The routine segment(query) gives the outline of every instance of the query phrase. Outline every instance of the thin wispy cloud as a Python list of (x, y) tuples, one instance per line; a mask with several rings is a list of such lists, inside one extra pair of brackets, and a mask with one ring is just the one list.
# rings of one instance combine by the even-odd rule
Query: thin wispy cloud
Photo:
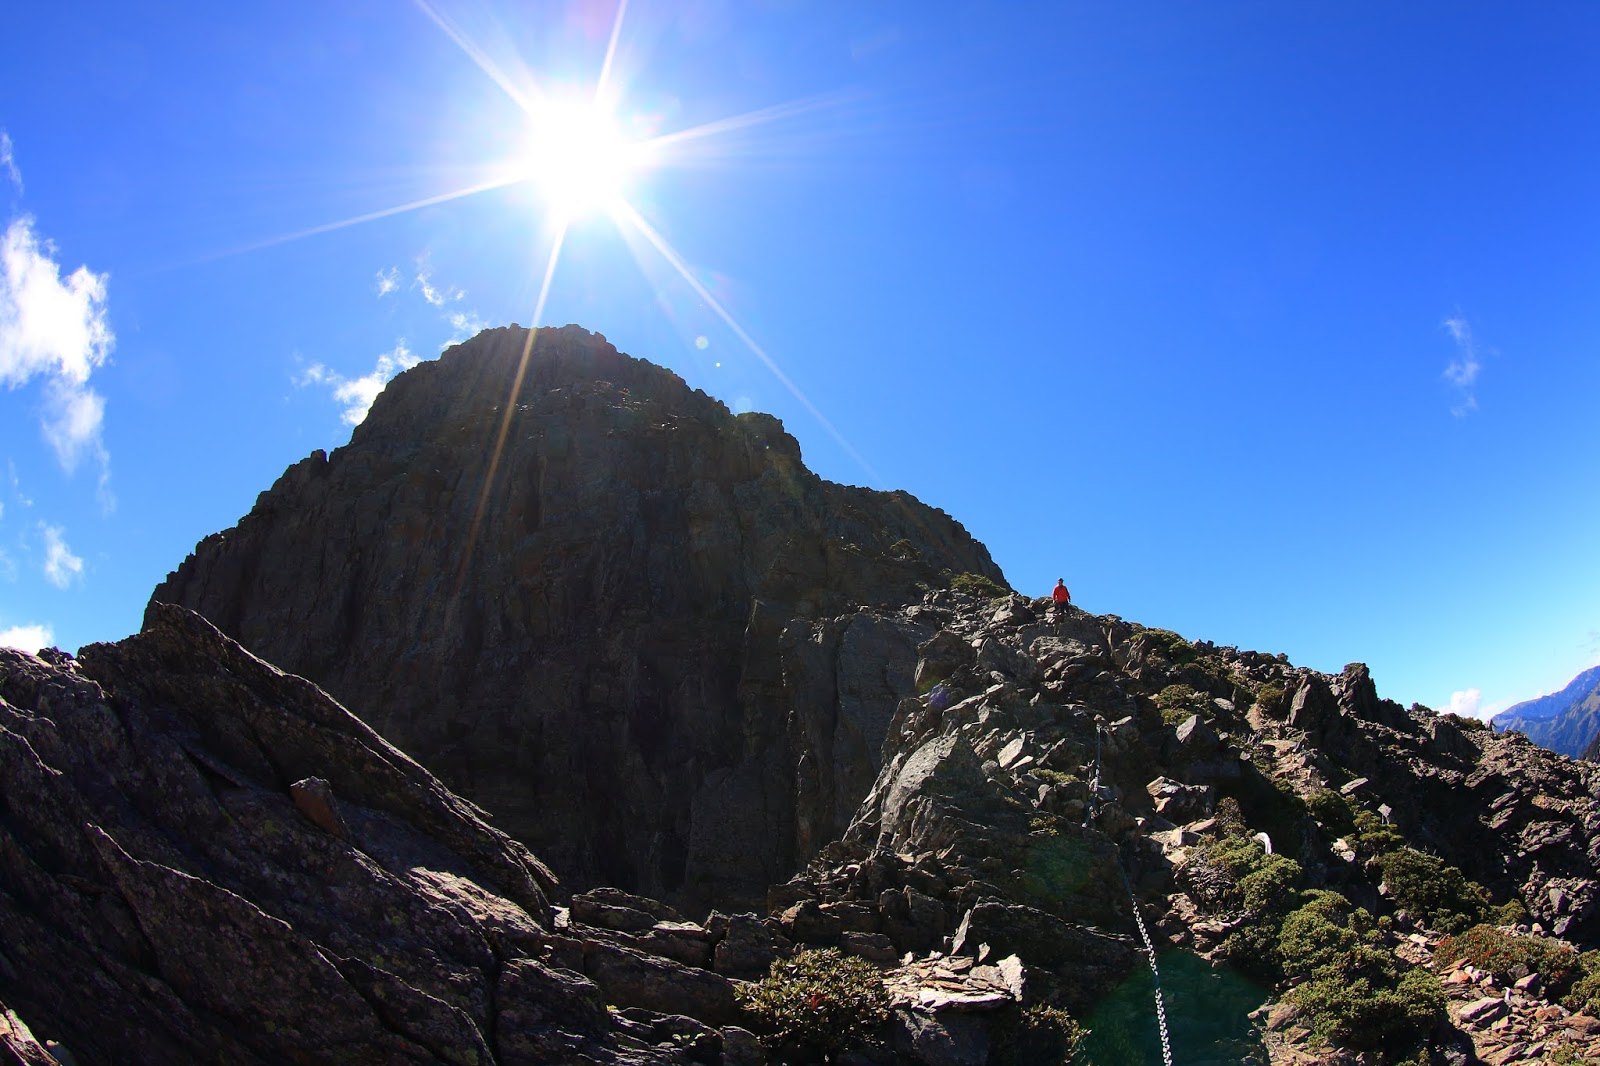
[(299, 386), (318, 385), (329, 389), (335, 402), (343, 406), (341, 418), (347, 425), (356, 426), (364, 420), (373, 402), (390, 379), (421, 361), (408, 349), (404, 341), (399, 341), (394, 349), (379, 356), (372, 372), (352, 379), (330, 370), (321, 363), (312, 364), (295, 382)]
[(44, 648), (52, 646), (53, 638), (53, 630), (49, 625), (33, 623), (24, 625), (15, 625), (0, 631), (0, 647), (11, 648), (33, 654)]
[(1444, 319), (1442, 325), (1449, 333), (1457, 349), (1456, 357), (1448, 364), (1443, 373), (1444, 379), (1455, 389), (1456, 399), (1451, 408), (1452, 414), (1458, 417), (1464, 416), (1477, 408), (1476, 385), (1482, 366), (1479, 350), (1470, 325), (1464, 317), (1457, 315)]
[(106, 317), (107, 277), (80, 266), (63, 279), (53, 245), (36, 235), (31, 217), (14, 218), (0, 240), (0, 383), (13, 390), (38, 379), (44, 388), (42, 431), (63, 469), (71, 473), (86, 455), (99, 459), (104, 473), (109, 458), (100, 439), (106, 401), (88, 384), (93, 371), (106, 362), (115, 340)]
[(464, 290), (450, 286), (436, 287), (432, 284), (430, 271), (420, 269), (415, 278), (415, 284), (425, 301), (435, 306), (442, 306), (447, 303), (461, 300), (465, 294)]
[(0, 168), (20, 194), (23, 190), (23, 184), (21, 174), (15, 163), (13, 147), (13, 143), (6, 131), (0, 129)]
[(45, 576), (56, 588), (64, 590), (83, 576), (84, 564), (82, 558), (74, 554), (66, 542), (62, 528), (41, 522), (39, 527), (45, 542), (45, 558), (43, 570)]
[(473, 311), (451, 313), (449, 317), (449, 323), (452, 329), (451, 337), (441, 345), (441, 350), (471, 337), (488, 327), (488, 323), (482, 319)]
[(376, 275), (376, 292), (380, 298), (395, 292), (399, 286), (399, 270), (392, 267), (385, 270), (379, 270)]

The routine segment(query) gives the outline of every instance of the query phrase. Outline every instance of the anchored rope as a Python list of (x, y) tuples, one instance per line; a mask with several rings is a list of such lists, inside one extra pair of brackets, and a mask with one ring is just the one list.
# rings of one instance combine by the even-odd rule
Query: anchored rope
[[(1129, 898), (1135, 922), (1146, 953), (1152, 977), (1156, 1018), (1161, 1044), (1163, 1066), (1173, 1066), (1171, 1043), (1155, 949), (1143, 919), (1138, 899), (1135, 895), (1123, 861), (1121, 847), (1118, 843), (1118, 869)], [(1084, 827), (1088, 827), (1096, 815), (1101, 775), (1101, 740), (1102, 724), (1097, 720), (1095, 728), (1095, 756), (1085, 810)]]

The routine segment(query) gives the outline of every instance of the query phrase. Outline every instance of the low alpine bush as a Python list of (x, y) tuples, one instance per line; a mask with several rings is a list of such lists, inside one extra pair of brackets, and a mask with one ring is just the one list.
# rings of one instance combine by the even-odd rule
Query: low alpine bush
[(791, 957), (773, 962), (768, 976), (755, 984), (740, 987), (736, 993), (753, 1029), (761, 1035), (764, 1043), (773, 1048), (794, 1047), (830, 1054), (859, 1045), (870, 1032), (888, 1018), (889, 998), (878, 971), (871, 964), (833, 949), (802, 949)]
[(1479, 924), (1456, 935), (1444, 937), (1435, 953), (1436, 966), (1446, 967), (1460, 960), (1491, 973), (1503, 984), (1509, 984), (1529, 973), (1538, 973), (1546, 989), (1557, 995), (1570, 984), (1580, 971), (1579, 956), (1572, 948), (1544, 937), (1518, 934), (1487, 924)]

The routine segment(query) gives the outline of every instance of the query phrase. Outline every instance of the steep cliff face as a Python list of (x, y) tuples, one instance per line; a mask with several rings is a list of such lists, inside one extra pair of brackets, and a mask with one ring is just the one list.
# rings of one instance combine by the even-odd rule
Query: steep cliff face
[(234, 529), (206, 538), (151, 597), (197, 610), (255, 653), (317, 682), (538, 852), (577, 887), (604, 882), (697, 904), (754, 898), (844, 829), (875, 773), (888, 709), (911, 689), (916, 643), (930, 634), (846, 615), (860, 605), (892, 607), (914, 601), (947, 570), (1005, 581), (985, 550), (957, 522), (906, 495), (832, 485), (805, 470), (796, 442), (769, 415), (736, 415), (662, 368), (619, 354), (603, 338), (574, 327), (538, 331), (492, 329), (391, 381), (347, 446), (292, 466)]

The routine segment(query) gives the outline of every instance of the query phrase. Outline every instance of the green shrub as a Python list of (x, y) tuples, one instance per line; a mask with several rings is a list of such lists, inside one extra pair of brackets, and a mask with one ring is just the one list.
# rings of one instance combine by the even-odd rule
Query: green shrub
[(1009, 595), (1009, 591), (983, 575), (968, 572), (955, 575), (950, 582), (950, 586), (954, 591), (979, 598), (992, 599)]
[(1252, 831), (1244, 815), (1243, 809), (1238, 799), (1233, 796), (1224, 796), (1217, 801), (1213, 814), (1219, 833), (1224, 836), (1243, 836), (1248, 839)]
[(1355, 811), (1349, 801), (1339, 791), (1323, 788), (1306, 799), (1307, 808), (1312, 817), (1325, 828), (1336, 836), (1343, 837), (1353, 834)]
[(1337, 1046), (1360, 1050), (1386, 1049), (1414, 1044), (1429, 1031), (1444, 1009), (1445, 994), (1438, 978), (1423, 968), (1410, 968), (1396, 974), (1377, 960), (1380, 955), (1394, 961), (1393, 954), (1365, 948), (1361, 970), (1371, 969), (1377, 975), (1335, 973), (1311, 979), (1293, 990), (1288, 998), (1310, 1016), (1313, 1032)]
[(1067, 1066), (1073, 1062), (1079, 1044), (1087, 1031), (1065, 1011), (1059, 1008), (1036, 1004), (1022, 1009), (1015, 1022), (999, 1028), (991, 1061), (998, 1066)]
[(1571, 947), (1543, 937), (1512, 933), (1487, 924), (1481, 924), (1442, 940), (1435, 952), (1436, 967), (1447, 967), (1462, 958), (1479, 969), (1490, 972), (1503, 984), (1508, 984), (1532, 971), (1538, 973), (1546, 989), (1557, 995), (1578, 975), (1580, 968), (1579, 956)]
[(1173, 684), (1165, 687), (1158, 693), (1154, 699), (1156, 706), (1162, 709), (1185, 708), (1197, 705), (1204, 698), (1194, 688), (1186, 684)]
[(920, 554), (913, 544), (907, 538), (901, 538), (892, 544), (887, 551), (890, 556), (905, 561), (914, 561), (920, 558)]
[(1325, 890), (1315, 890), (1306, 893), (1301, 906), (1284, 919), (1279, 936), (1279, 953), (1284, 958), (1286, 976), (1308, 976), (1317, 970), (1330, 965), (1360, 942), (1360, 935), (1351, 926), (1352, 907), (1341, 894)]
[(1082, 779), (1073, 773), (1044, 768), (1035, 768), (1030, 772), (1041, 781), (1057, 786), (1068, 787), (1082, 784)]
[(1396, 828), (1383, 821), (1375, 812), (1364, 809), (1355, 809), (1353, 815), (1353, 831), (1349, 839), (1360, 858), (1370, 859), (1405, 846), (1407, 841)]
[(1255, 702), (1270, 714), (1281, 713), (1286, 690), (1278, 683), (1267, 683), (1257, 688), (1254, 695)]
[(1584, 1051), (1575, 1043), (1562, 1039), (1554, 1048), (1548, 1051), (1544, 1061), (1549, 1066), (1584, 1066), (1585, 1060)]
[(754, 984), (738, 987), (735, 992), (753, 1030), (762, 1035), (763, 1042), (772, 1047), (797, 1047), (830, 1054), (861, 1044), (867, 1035), (888, 1018), (889, 999), (879, 972), (866, 961), (829, 949), (802, 949), (789, 959), (774, 962), (767, 977)]
[(1302, 873), (1301, 864), (1285, 856), (1273, 854), (1264, 856), (1251, 872), (1239, 879), (1237, 887), (1243, 907), (1251, 915), (1258, 916), (1287, 911), (1295, 900), (1295, 890)]
[(1286, 998), (1307, 1013), (1313, 1032), (1336, 1045), (1359, 1050), (1396, 1050), (1414, 1044), (1442, 1012), (1445, 1001), (1442, 985), (1430, 971), (1409, 967), (1384, 945), (1376, 924), (1366, 911), (1353, 907), (1339, 894), (1322, 890), (1306, 893), (1304, 904), (1284, 919), (1277, 949), (1286, 978), (1298, 982)]
[(1193, 849), (1184, 868), (1183, 876), (1187, 892), (1195, 902), (1210, 910), (1225, 910), (1239, 906), (1241, 902), (1239, 885), (1242, 879), (1254, 872), (1265, 854), (1259, 842), (1236, 833), (1226, 833), (1221, 836), (1203, 841)]
[(1195, 712), (1185, 707), (1162, 708), (1160, 714), (1164, 725), (1176, 728), (1192, 717)]
[(1517, 925), (1527, 921), (1529, 917), (1529, 913), (1526, 907), (1520, 899), (1513, 897), (1504, 903), (1491, 909), (1490, 921), (1497, 925)]
[(1260, 919), (1248, 921), (1239, 926), (1219, 945), (1218, 953), (1243, 974), (1268, 987), (1275, 985), (1283, 979), (1283, 964), (1279, 949), (1280, 924), (1270, 914)]
[(1575, 982), (1567, 994), (1561, 1001), (1561, 1005), (1573, 1012), (1593, 1016), (1600, 1011), (1600, 973), (1590, 973)]
[(1194, 646), (1175, 632), (1158, 628), (1144, 629), (1144, 634), (1152, 639), (1164, 652), (1169, 661), (1175, 665), (1182, 665), (1193, 661), (1199, 654)]
[(1381, 855), (1377, 861), (1396, 905), (1408, 911), (1426, 926), (1447, 933), (1457, 933), (1484, 920), (1488, 914), (1488, 896), (1483, 887), (1467, 879), (1461, 870), (1434, 856), (1409, 848), (1400, 848)]

